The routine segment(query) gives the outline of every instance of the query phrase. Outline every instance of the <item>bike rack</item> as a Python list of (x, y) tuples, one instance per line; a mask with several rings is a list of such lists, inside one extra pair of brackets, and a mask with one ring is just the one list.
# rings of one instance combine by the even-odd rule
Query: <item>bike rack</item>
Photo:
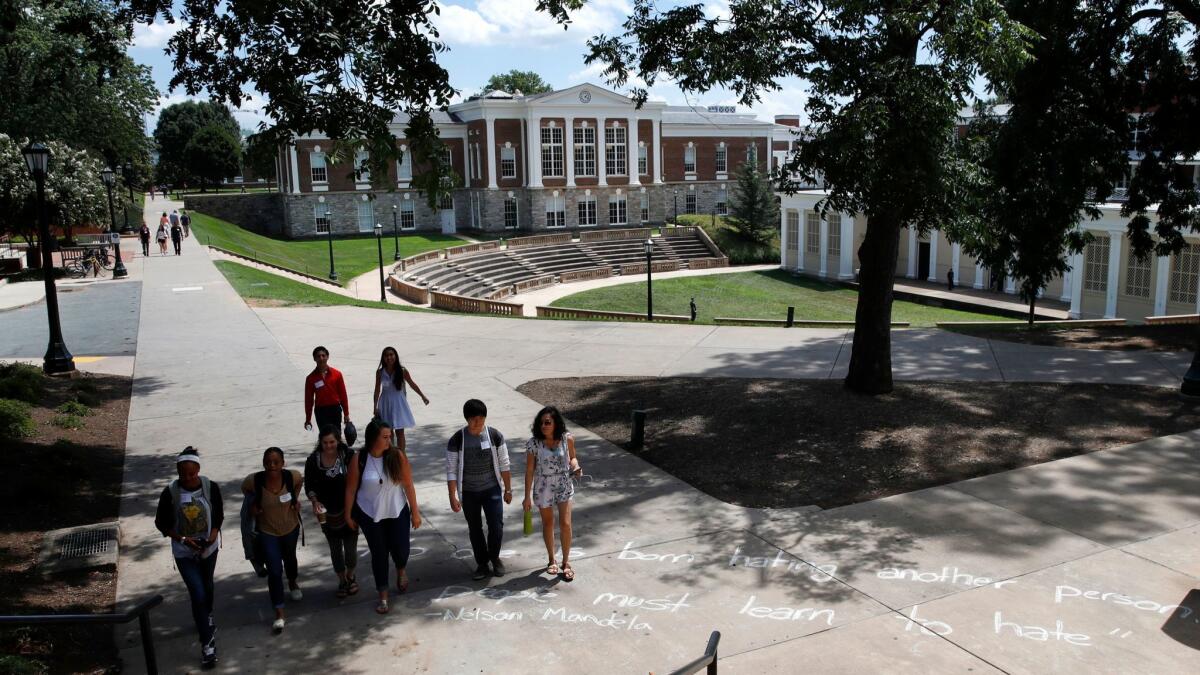
[(123, 624), (135, 619), (138, 619), (147, 675), (157, 675), (158, 671), (149, 617), (149, 611), (163, 603), (163, 595), (154, 595), (122, 613), (96, 614), (68, 614), (0, 616), (0, 626), (64, 624)]

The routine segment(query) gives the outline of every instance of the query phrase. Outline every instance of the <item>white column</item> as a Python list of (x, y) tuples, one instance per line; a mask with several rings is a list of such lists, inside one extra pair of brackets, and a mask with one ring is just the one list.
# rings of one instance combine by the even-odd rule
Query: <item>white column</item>
[(652, 128), (653, 130), (653, 144), (652, 148), (653, 158), (653, 184), (661, 184), (663, 176), (662, 165), (662, 156), (663, 152), (660, 127), (661, 121), (657, 120), (653, 120)]
[(1006, 275), (1005, 278), (1005, 286), (1004, 284), (1005, 293), (1010, 294), (1014, 294), (1016, 289), (1015, 284), (1015, 279), (1010, 275)]
[(952, 257), (951, 268), (953, 272), (954, 283), (957, 286), (962, 284), (962, 279), (960, 275), (961, 245), (955, 242), (952, 246)]
[(574, 117), (567, 117), (565, 121), (566, 127), (564, 131), (564, 149), (565, 159), (566, 181), (567, 187), (575, 187), (575, 174), (573, 145), (574, 123)]
[(983, 266), (981, 262), (977, 260), (975, 266), (975, 275), (973, 284), (973, 288), (978, 289), (983, 289), (984, 271)]
[(630, 186), (636, 186), (640, 185), (640, 174), (638, 168), (638, 160), (639, 138), (638, 120), (635, 116), (634, 118), (627, 118), (628, 129), (627, 134), (627, 147), (626, 160)]
[(600, 115), (597, 119), (598, 123), (597, 136), (596, 142), (597, 146), (597, 166), (598, 186), (602, 187), (607, 186), (607, 179), (606, 154), (605, 131), (608, 119)]
[(1073, 270), (1070, 289), (1070, 303), (1069, 317), (1073, 319), (1077, 319), (1081, 318), (1081, 309), (1083, 277), (1083, 257), (1082, 253), (1077, 253), (1072, 255), (1071, 265)]
[(823, 217), (820, 218), (819, 233), (819, 269), (818, 273), (820, 277), (824, 278), (828, 276), (828, 221)]
[(840, 240), (841, 240), (840, 251), (840, 268), (839, 279), (852, 279), (854, 276), (853, 264), (854, 246), (854, 227), (853, 218), (848, 213), (842, 213), (841, 217)]
[(930, 255), (929, 272), (926, 281), (939, 282), (937, 267), (939, 230), (933, 228), (930, 232)]
[(781, 262), (781, 268), (787, 270), (788, 236), (788, 215), (790, 210), (786, 208), (780, 208), (780, 240)]
[(800, 214), (798, 230), (798, 235), (796, 244), (797, 252), (797, 264), (796, 269), (799, 271), (805, 271), (806, 237), (806, 212), (800, 209)]
[(499, 173), (497, 163), (497, 157), (495, 127), (495, 118), (487, 117), (485, 121), (486, 149), (486, 162), (488, 177), (488, 187), (495, 190), (498, 186), (497, 180)]
[(1116, 318), (1117, 295), (1119, 275), (1122, 258), (1122, 243), (1124, 238), (1121, 232), (1113, 232), (1109, 234), (1110, 242), (1109, 262), (1106, 289), (1105, 318)]
[(528, 183), (530, 187), (538, 188), (542, 187), (541, 162), (540, 120), (535, 114), (530, 113), (527, 121), (528, 141), (527, 155), (528, 159)]
[[(1063, 286), (1062, 293), (1059, 300), (1063, 302), (1070, 302), (1071, 285), (1073, 281), (1072, 278), (1075, 273), (1073, 267), (1064, 272), (1063, 277)], [(1073, 256), (1068, 256), (1068, 265), (1073, 265)]]
[(1154, 315), (1162, 315), (1166, 313), (1166, 306), (1168, 291), (1170, 260), (1170, 256), (1159, 256), (1157, 260), (1156, 280), (1154, 294)]
[(914, 280), (917, 276), (918, 252), (918, 240), (916, 228), (910, 226), (908, 229), (908, 261), (906, 277)]
[(298, 159), (296, 146), (294, 142), (289, 144), (290, 156), (291, 182), (292, 188), (291, 192), (297, 195), (300, 191), (298, 168)]

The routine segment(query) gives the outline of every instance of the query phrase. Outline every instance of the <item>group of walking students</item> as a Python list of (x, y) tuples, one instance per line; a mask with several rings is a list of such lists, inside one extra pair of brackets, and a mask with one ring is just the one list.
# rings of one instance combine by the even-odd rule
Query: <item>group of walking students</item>
[[(187, 213), (173, 210), (170, 214), (163, 212), (160, 217), (157, 232), (153, 235), (159, 246), (160, 255), (168, 255), (167, 244), (168, 238), (172, 242), (176, 256), (181, 254), (182, 240), (190, 236), (190, 228), (191, 218)], [(149, 257), (149, 247), (151, 239), (151, 231), (148, 224), (143, 222), (139, 235), (143, 256)]]
[[(263, 470), (247, 475), (240, 485), (243, 498), (241, 525), (244, 552), (259, 576), (267, 578), (270, 601), (276, 615), (271, 628), (278, 634), (285, 628), (285, 601), (304, 598), (298, 582), (297, 543), (303, 536), (301, 495), (305, 495), (328, 543), (338, 599), (358, 593), (357, 569), (359, 532), (366, 537), (377, 600), (373, 610), (381, 615), (389, 613), (389, 560), (396, 569), (396, 592), (405, 593), (410, 585), (406, 570), (410, 547), (410, 529), (420, 528), (422, 520), (404, 433), (416, 425), (406, 396), (410, 387), (427, 406), (429, 401), (403, 366), (394, 347), (384, 347), (376, 373), (374, 417), (365, 429), (363, 448), (353, 451), (357, 433), (351, 419), (343, 374), (329, 365), (329, 350), (318, 345), (312, 352), (316, 368), (304, 379), (305, 428), (310, 430), (315, 415), (319, 437), (301, 472), (287, 468), (284, 450), (272, 446), (263, 452)], [(218, 483), (201, 474), (200, 452), (189, 445), (176, 458), (177, 477), (161, 492), (155, 520), (156, 528), (170, 540), (175, 562), (186, 586), (201, 647), (201, 666), (207, 669), (217, 664), (213, 610), (214, 574), (225, 512)], [(506, 574), (500, 555), (503, 532), (503, 505), (512, 502), (510, 459), (504, 434), (486, 424), (487, 408), (482, 401), (472, 398), (463, 404), (464, 425), (448, 439), (445, 461), (450, 509), (465, 514), (475, 565), (473, 580)], [(582, 474), (573, 439), (558, 409), (549, 405), (536, 414), (526, 446), (524, 510), (539, 509), (548, 560), (545, 572), (572, 582), (575, 573), (570, 564), (572, 477)], [(555, 559), (555, 515), (558, 519), (562, 553), (561, 563)]]

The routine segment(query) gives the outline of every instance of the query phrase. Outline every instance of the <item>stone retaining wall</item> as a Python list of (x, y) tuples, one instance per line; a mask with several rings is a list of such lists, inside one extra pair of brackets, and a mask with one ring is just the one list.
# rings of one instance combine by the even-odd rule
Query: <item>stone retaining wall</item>
[[(677, 260), (663, 261), (653, 262), (651, 268), (653, 272), (666, 272), (680, 270), (680, 262)], [(639, 274), (646, 272), (646, 263), (630, 263), (621, 265), (620, 269), (622, 275)]]
[(200, 212), (237, 225), (243, 228), (260, 234), (279, 236), (284, 235), (284, 209), (283, 196), (278, 193), (250, 193), (238, 194), (189, 195), (183, 198), (185, 210)]

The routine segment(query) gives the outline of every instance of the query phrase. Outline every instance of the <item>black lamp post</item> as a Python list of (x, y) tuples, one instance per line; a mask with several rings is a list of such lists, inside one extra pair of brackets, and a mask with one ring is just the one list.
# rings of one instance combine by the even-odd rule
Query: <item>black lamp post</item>
[(123, 205), (124, 223), (120, 233), (124, 234), (131, 233), (132, 230), (129, 224), (129, 209), (133, 203), (133, 198), (132, 187), (130, 183), (132, 175), (132, 164), (127, 162), (122, 168), (122, 176), (128, 188), (129, 194), (129, 202)]
[(672, 224), (677, 226), (678, 212), (678, 189), (673, 189), (674, 214), (674, 218)]
[(375, 223), (374, 230), (377, 240), (379, 268), (381, 302), (387, 303), (385, 276), (382, 253), (382, 234), (383, 228), (381, 224)]
[(22, 150), (26, 164), (34, 179), (36, 186), (37, 217), (38, 221), (49, 328), (49, 341), (43, 364), (44, 372), (51, 374), (71, 372), (75, 370), (73, 358), (66, 346), (62, 335), (54, 276), (54, 269), (50, 247), (51, 241), (49, 228), (45, 213), (44, 190), (51, 152), (42, 143), (32, 143)]
[(398, 206), (393, 203), (393, 233), (395, 250), (394, 255), (394, 260), (399, 260), (400, 256), (398, 248), (398, 237), (397, 216)]
[(107, 167), (100, 172), (107, 191), (110, 214), (110, 225), (109, 234), (114, 247), (115, 264), (113, 274), (114, 279), (127, 277), (128, 272), (122, 261), (120, 249), (120, 235), (116, 232), (115, 221), (115, 214), (113, 200), (114, 172), (112, 168)]
[(648, 237), (644, 244), (646, 254), (647, 274), (647, 321), (652, 323), (653, 319), (652, 288), (651, 268), (653, 243)]
[(332, 229), (331, 210), (327, 208), (325, 212), (327, 227), (327, 234), (330, 266), (329, 279), (335, 281), (339, 280), (335, 269), (333, 251)]

